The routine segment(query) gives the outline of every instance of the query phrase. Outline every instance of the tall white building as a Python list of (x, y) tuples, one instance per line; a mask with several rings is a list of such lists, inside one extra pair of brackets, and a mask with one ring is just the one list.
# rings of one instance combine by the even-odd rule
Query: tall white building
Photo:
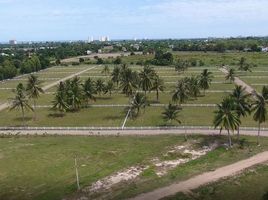
[(92, 36), (90, 37), (88, 37), (88, 43), (90, 43), (94, 41), (94, 37)]
[(103, 36), (101, 37), (100, 37), (99, 41), (104, 42), (110, 41), (110, 40), (109, 36)]

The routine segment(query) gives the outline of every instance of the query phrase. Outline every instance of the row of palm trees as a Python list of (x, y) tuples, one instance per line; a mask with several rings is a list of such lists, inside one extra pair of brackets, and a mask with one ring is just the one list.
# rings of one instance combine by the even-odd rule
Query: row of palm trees
[[(10, 99), (12, 100), (11, 101), (10, 110), (19, 109), (21, 110), (22, 114), (23, 125), (25, 126), (25, 112), (26, 110), (30, 110), (34, 112), (34, 119), (35, 121), (37, 117), (36, 114), (36, 103), (38, 98), (39, 98), (41, 93), (45, 93), (44, 92), (41, 86), (42, 82), (38, 80), (37, 76), (33, 75), (29, 75), (26, 85), (26, 87), (21, 83), (19, 83), (14, 91), (15, 95), (15, 97)], [(30, 100), (33, 100), (33, 107), (30, 103)]]
[(199, 75), (198, 76), (186, 77), (178, 81), (174, 92), (173, 93), (172, 100), (173, 102), (181, 104), (187, 102), (185, 101), (192, 97), (196, 99), (200, 94), (202, 89), (204, 91), (204, 95), (207, 89), (209, 89), (212, 81), (213, 75), (212, 77), (212, 72), (210, 72), (206, 69), (204, 69), (202, 73)]
[(229, 146), (232, 146), (230, 131), (235, 132), (233, 131), (237, 130), (237, 136), (239, 140), (239, 131), (241, 123), (241, 118), (249, 115), (253, 112), (253, 118), (258, 124), (258, 137), (257, 142), (259, 146), (260, 143), (259, 138), (260, 134), (260, 130), (261, 124), (265, 122), (267, 117), (267, 113), (268, 91), (268, 87), (263, 87), (261, 95), (257, 93), (251, 94), (246, 93), (246, 89), (241, 86), (236, 86), (232, 94), (223, 99), (221, 103), (217, 105), (217, 109), (215, 112), (215, 117), (213, 123), (215, 128), (220, 127), (221, 132), (223, 129), (227, 130), (228, 134)]

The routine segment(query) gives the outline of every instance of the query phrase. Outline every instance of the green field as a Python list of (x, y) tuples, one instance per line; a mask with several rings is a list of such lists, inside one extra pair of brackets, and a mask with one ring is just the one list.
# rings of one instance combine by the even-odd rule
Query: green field
[[(149, 160), (157, 156), (161, 156), (171, 147), (184, 144), (184, 136), (171, 136), (139, 137), (75, 137), (67, 136), (13, 137), (4, 137), (0, 138), (0, 199), (10, 200), (13, 199), (29, 200), (33, 199), (40, 200), (61, 199), (74, 193), (76, 188), (75, 181), (74, 158), (77, 157), (78, 161), (81, 186), (83, 187), (88, 186), (92, 183), (119, 170), (127, 167), (147, 164)], [(200, 173), (247, 158), (257, 153), (268, 149), (268, 138), (262, 138), (262, 147), (256, 147), (256, 137), (246, 137), (248, 146), (243, 149), (235, 147), (230, 150), (223, 148), (219, 148), (209, 153), (205, 156), (201, 158), (178, 167), (159, 179), (154, 174), (142, 176), (133, 183), (125, 183), (114, 188), (114, 192), (110, 194), (111, 199), (123, 199), (154, 188), (163, 186), (177, 180), (183, 180)], [(203, 145), (213, 141), (226, 142), (226, 137), (190, 136), (187, 143), (199, 141), (198, 144)]]
[[(156, 71), (165, 83), (165, 91), (160, 94), (160, 101), (156, 103), (156, 92), (148, 93), (147, 97), (151, 104), (157, 103), (164, 104), (171, 102), (172, 94), (179, 79), (186, 77), (199, 75), (204, 69), (208, 68), (214, 74), (213, 83), (204, 97), (203, 91), (197, 99), (191, 99), (186, 102), (188, 104), (216, 104), (221, 102), (222, 98), (228, 95), (235, 85), (225, 81), (225, 75), (220, 72), (218, 67), (224, 64), (232, 66), (236, 68), (239, 61), (242, 56), (246, 57), (247, 61), (258, 65), (258, 67), (253, 68), (253, 72), (239, 72), (238, 75), (247, 83), (258, 91), (261, 91), (262, 86), (253, 84), (268, 84), (266, 76), (268, 75), (268, 62), (267, 55), (262, 53), (213, 53), (191, 52), (174, 52), (176, 59), (191, 59), (204, 60), (205, 66), (191, 67), (184, 72), (179, 73), (175, 71), (174, 67), (154, 66)], [(38, 109), (38, 120), (33, 122), (31, 118), (32, 114), (27, 112), (27, 124), (30, 126), (51, 126), (57, 124), (61, 126), (73, 126), (71, 117), (78, 117), (79, 121), (76, 126), (101, 126), (105, 124), (105, 126), (119, 126), (124, 119), (125, 115), (124, 108), (109, 108), (113, 114), (107, 114), (107, 112), (102, 112), (107, 108), (91, 108), (83, 110), (79, 113), (67, 113), (65, 117), (61, 118), (51, 117), (54, 112), (46, 108)], [(41, 79), (52, 78), (60, 79), (87, 68), (95, 66), (95, 68), (80, 75), (82, 82), (90, 77), (94, 80), (101, 79), (107, 82), (111, 76), (105, 76), (102, 72), (104, 66), (88, 65), (80, 65), (78, 66), (57, 66), (36, 73)], [(207, 108), (196, 108), (186, 108), (180, 113), (186, 124), (193, 125), (211, 125), (213, 117), (213, 109)], [(127, 124), (131, 126), (154, 126), (158, 126), (163, 124), (161, 117), (162, 108), (148, 108), (145, 114), (135, 120), (128, 120)], [(129, 104), (130, 99), (118, 91), (114, 91), (112, 96), (106, 95), (96, 96), (98, 101), (90, 103), (93, 105)], [(15, 111), (10, 112), (5, 111), (0, 114), (1, 121), (0, 126), (20, 125), (20, 114)], [(140, 71), (143, 66), (137, 66), (135, 62), (144, 59), (150, 59), (152, 56), (137, 55), (122, 58), (123, 62), (127, 62), (133, 70)], [(48, 106), (51, 105), (54, 97), (53, 92), (57, 91), (55, 86), (47, 91), (49, 94), (43, 94), (36, 104)], [(4, 103), (10, 98), (14, 96), (11, 90), (0, 90), (0, 103)], [(25, 81), (12, 81), (0, 82), (0, 88), (15, 88), (19, 82), (25, 83)], [(250, 118), (245, 120), (244, 126), (255, 126), (256, 124)], [(42, 85), (44, 86), (57, 80), (45, 80)], [(111, 73), (115, 65), (109, 65)], [(108, 123), (102, 123), (104, 119), (108, 119)], [(198, 109), (198, 114), (193, 111)], [(205, 114), (205, 118), (201, 117)], [(264, 124), (265, 128), (268, 125)]]

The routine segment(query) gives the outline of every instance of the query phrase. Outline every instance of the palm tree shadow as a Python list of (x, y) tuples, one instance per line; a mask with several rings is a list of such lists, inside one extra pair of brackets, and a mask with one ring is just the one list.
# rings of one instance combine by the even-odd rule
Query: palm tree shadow
[[(18, 117), (13, 120), (20, 122), (23, 122), (23, 117)], [(26, 117), (24, 118), (25, 122), (28, 122), (32, 120), (32, 117)]]
[(52, 113), (47, 115), (49, 116), (47, 117), (52, 118), (61, 118), (65, 116), (65, 114), (61, 113)]

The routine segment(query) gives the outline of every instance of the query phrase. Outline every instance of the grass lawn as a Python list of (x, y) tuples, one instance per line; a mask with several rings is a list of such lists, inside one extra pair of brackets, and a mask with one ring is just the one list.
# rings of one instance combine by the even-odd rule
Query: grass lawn
[(226, 179), (213, 184), (208, 185), (192, 191), (192, 194), (188, 195), (180, 193), (172, 197), (165, 198), (165, 200), (194, 200), (198, 199), (211, 200), (217, 199), (218, 200), (235, 200), (239, 199), (248, 200), (263, 200), (267, 199), (268, 193), (268, 181), (267, 183), (268, 175), (268, 165), (260, 165), (256, 167), (248, 170), (241, 175)]
[(74, 159), (76, 155), (78, 159), (80, 178), (82, 187), (123, 168), (134, 165), (141, 164), (149, 158), (159, 155), (166, 147), (182, 143), (184, 138), (173, 136), (160, 136), (158, 137), (22, 137), (0, 138), (0, 199), (7, 200), (13, 200), (17, 199), (24, 200), (34, 199), (39, 200), (54, 200), (61, 199), (65, 196), (75, 191), (76, 187), (75, 182)]
[[(144, 192), (152, 191), (154, 189), (169, 185), (169, 184), (180, 181), (186, 180), (191, 177), (195, 176), (204, 172), (215, 170), (215, 169), (238, 161), (252, 156), (257, 153), (268, 150), (268, 138), (262, 138), (262, 147), (257, 147), (255, 137), (242, 137), (246, 140), (246, 144), (244, 148), (241, 148), (237, 145), (232, 148), (233, 149), (227, 150), (224, 148), (219, 148), (198, 159), (182, 165), (177, 167), (169, 172), (166, 176), (159, 178), (152, 172), (151, 175), (142, 177), (138, 180), (136, 182), (122, 185), (118, 190), (114, 189), (112, 195), (110, 192), (110, 199), (119, 200), (128, 198)], [(248, 186), (251, 187), (252, 192), (256, 186), (256, 191), (262, 191), (258, 188), (258, 184), (254, 185), (254, 183), (248, 182)], [(221, 192), (222, 198), (219, 199), (228, 199), (228, 195), (224, 198), (225, 194), (223, 188), (219, 187), (217, 188), (223, 192)], [(225, 137), (216, 137), (218, 141), (227, 142)], [(197, 136), (192, 136), (187, 139), (197, 139)], [(264, 178), (263, 181), (266, 181), (265, 185), (267, 186), (267, 179)], [(215, 138), (211, 137), (206, 140), (212, 140)], [(265, 173), (265, 177), (268, 177), (267, 170)], [(235, 200), (244, 198), (232, 198)], [(197, 199), (203, 199), (201, 198), (194, 198)], [(219, 198), (210, 198), (213, 199), (217, 199)], [(176, 199), (181, 199), (179, 198), (173, 198)]]
[[(161, 156), (171, 147), (181, 145), (185, 142), (183, 136), (170, 136), (138, 137), (75, 137), (70, 136), (16, 137), (0, 137), (0, 199), (11, 200), (16, 199), (27, 200), (31, 199), (38, 200), (62, 199), (67, 196), (72, 196), (76, 189), (75, 181), (74, 158), (77, 157), (78, 162), (81, 186), (85, 187), (96, 181), (117, 171), (132, 166), (147, 164), (150, 159)], [(122, 199), (169, 184), (175, 181), (185, 180), (190, 177), (249, 157), (257, 153), (268, 149), (268, 138), (262, 138), (262, 147), (257, 147), (255, 141), (256, 137), (245, 137), (247, 141), (247, 146), (243, 149), (236, 146), (230, 150), (223, 148), (219, 148), (209, 153), (204, 157), (177, 167), (166, 175), (160, 178), (156, 177), (154, 174), (142, 176), (134, 182), (129, 183), (125, 183), (108, 194), (111, 199)], [(188, 140), (199, 141), (200, 145), (204, 145), (211, 141), (218, 140), (216, 141), (226, 142), (226, 137), (193, 136), (189, 136)]]
[[(37, 109), (37, 121), (33, 121), (33, 112), (26, 112), (26, 120), (28, 126), (46, 126), (63, 127), (61, 126), (68, 127), (79, 127), (83, 126), (90, 127), (94, 126), (97, 127), (103, 126), (104, 127), (120, 127), (122, 124), (126, 114), (123, 108), (93, 108), (83, 109), (79, 112), (71, 113), (66, 113), (64, 117), (55, 116), (56, 113), (46, 108), (42, 109)], [(12, 111), (5, 110), (0, 113), (0, 126), (22, 126), (22, 121), (21, 112), (16, 110)]]

